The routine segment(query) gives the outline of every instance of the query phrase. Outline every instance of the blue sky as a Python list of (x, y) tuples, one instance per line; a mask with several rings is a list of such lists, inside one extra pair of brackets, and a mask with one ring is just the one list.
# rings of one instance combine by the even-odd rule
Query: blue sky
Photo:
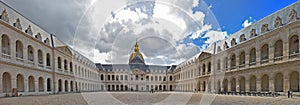
[(251, 20), (248, 18), (252, 17), (251, 21), (257, 21), (281, 9), (297, 1), (298, 0), (204, 0), (207, 4), (212, 6), (211, 10), (214, 14), (217, 19), (222, 30), (223, 31), (227, 31), (228, 34), (232, 34), (243, 28), (242, 24), (246, 19)]

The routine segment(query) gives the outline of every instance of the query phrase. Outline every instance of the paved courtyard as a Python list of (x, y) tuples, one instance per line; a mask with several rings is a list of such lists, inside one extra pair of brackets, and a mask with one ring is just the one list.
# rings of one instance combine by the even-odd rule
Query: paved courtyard
[(187, 104), (192, 105), (204, 104), (205, 105), (209, 104), (218, 105), (237, 105), (244, 104), (242, 105), (264, 104), (293, 105), (300, 105), (300, 97), (294, 97), (293, 99), (289, 99), (283, 96), (274, 98), (272, 97), (265, 97), (243, 96), (235, 96), (215, 95), (196, 93), (197, 94), (191, 93), (180, 93), (174, 92), (156, 93), (152, 94), (148, 93), (141, 93), (133, 92), (129, 93), (123, 92), (116, 92), (112, 93), (108, 92), (99, 92), (95, 93), (88, 93), (60, 94), (56, 95), (38, 96), (28, 96), (18, 97), (0, 98), (0, 104), (3, 105), (43, 105), (47, 104), (54, 105), (88, 105), (86, 104), (95, 105), (100, 105), (133, 104), (137, 105), (144, 104), (170, 105), (183, 105)]

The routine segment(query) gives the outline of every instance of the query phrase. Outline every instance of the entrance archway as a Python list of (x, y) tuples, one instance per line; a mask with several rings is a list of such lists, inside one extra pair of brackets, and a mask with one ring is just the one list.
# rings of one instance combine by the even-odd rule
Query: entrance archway
[(253, 75), (250, 79), (250, 85), (249, 83), (250, 87), (250, 91), (256, 91), (256, 77), (254, 76)]
[(17, 88), (18, 92), (24, 92), (24, 76), (20, 74), (17, 75), (17, 81), (16, 79), (17, 84)]
[(38, 84), (39, 88), (39, 92), (43, 92), (44, 90), (44, 79), (41, 77), (39, 77), (38, 82), (39, 86)]
[(5, 72), (4, 74), (3, 72), (2, 79), (3, 77), (2, 82), (3, 86), (2, 84), (3, 92), (3, 93), (7, 93), (11, 92), (12, 89), (10, 88), (12, 88), (11, 83), (11, 75), (7, 72)]
[(269, 76), (265, 74), (265, 75), (262, 76), (261, 81), (261, 87), (262, 91), (266, 92), (269, 91)]
[(35, 81), (33, 76), (29, 76), (28, 81), (29, 88), (29, 92), (34, 92), (35, 90)]
[(274, 78), (275, 79), (274, 83), (275, 87), (274, 85), (275, 89), (275, 92), (283, 92), (283, 77), (282, 73), (277, 73)]
[(240, 87), (240, 91), (243, 92), (245, 91), (245, 77), (241, 77), (240, 80), (240, 85), (239, 83)]
[(291, 73), (290, 76), (289, 81), (290, 79), (289, 83), (290, 81), (290, 89), (294, 92), (299, 92), (299, 73), (295, 71)]

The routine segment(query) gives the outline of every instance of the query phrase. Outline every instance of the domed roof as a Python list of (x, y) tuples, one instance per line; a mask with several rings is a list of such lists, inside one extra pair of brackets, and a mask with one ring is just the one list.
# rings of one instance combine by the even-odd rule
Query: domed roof
[(141, 54), (139, 50), (139, 46), (137, 42), (137, 40), (134, 48), (134, 50), (131, 54), (129, 60), (129, 64), (145, 64), (144, 61), (143, 55)]

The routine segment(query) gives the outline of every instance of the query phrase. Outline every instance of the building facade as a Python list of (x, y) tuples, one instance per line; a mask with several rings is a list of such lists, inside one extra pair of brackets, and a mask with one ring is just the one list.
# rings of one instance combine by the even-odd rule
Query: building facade
[(300, 92), (300, 74), (300, 58), (299, 53), (300, 45), (299, 41), (300, 33), (300, 25), (299, 16), (300, 7), (298, 2), (278, 11), (222, 40), (215, 42), (207, 49), (201, 52), (188, 60), (177, 65), (166, 66), (156, 65), (147, 65), (144, 61), (143, 56), (139, 49), (138, 42), (136, 42), (134, 49), (130, 55), (128, 64), (96, 64), (71, 48), (52, 35), (47, 32), (2, 2), (0, 2), (0, 8), (1, 12), (0, 21), (0, 47), (1, 51), (0, 62), (0, 97), (9, 96), (16, 96), (15, 92), (17, 91), (19, 95), (28, 95), (62, 93), (100, 91), (179, 91), (188, 92), (195, 91), (216, 93), (217, 92), (274, 92), (285, 93), (289, 90), (296, 92)]
[[(205, 50), (191, 60), (186, 61), (178, 65), (174, 71), (175, 81), (178, 81), (178, 88), (175, 90), (188, 91), (197, 90), (203, 92), (271, 92), (286, 93), (289, 89), (297, 93), (300, 91), (299, 84), (300, 73), (299, 48), (300, 27), (299, 16), (300, 7), (298, 2), (293, 4), (268, 16), (261, 20), (239, 31), (225, 39), (214, 43), (210, 47), (211, 50)], [(193, 81), (195, 82), (188, 82)]]

